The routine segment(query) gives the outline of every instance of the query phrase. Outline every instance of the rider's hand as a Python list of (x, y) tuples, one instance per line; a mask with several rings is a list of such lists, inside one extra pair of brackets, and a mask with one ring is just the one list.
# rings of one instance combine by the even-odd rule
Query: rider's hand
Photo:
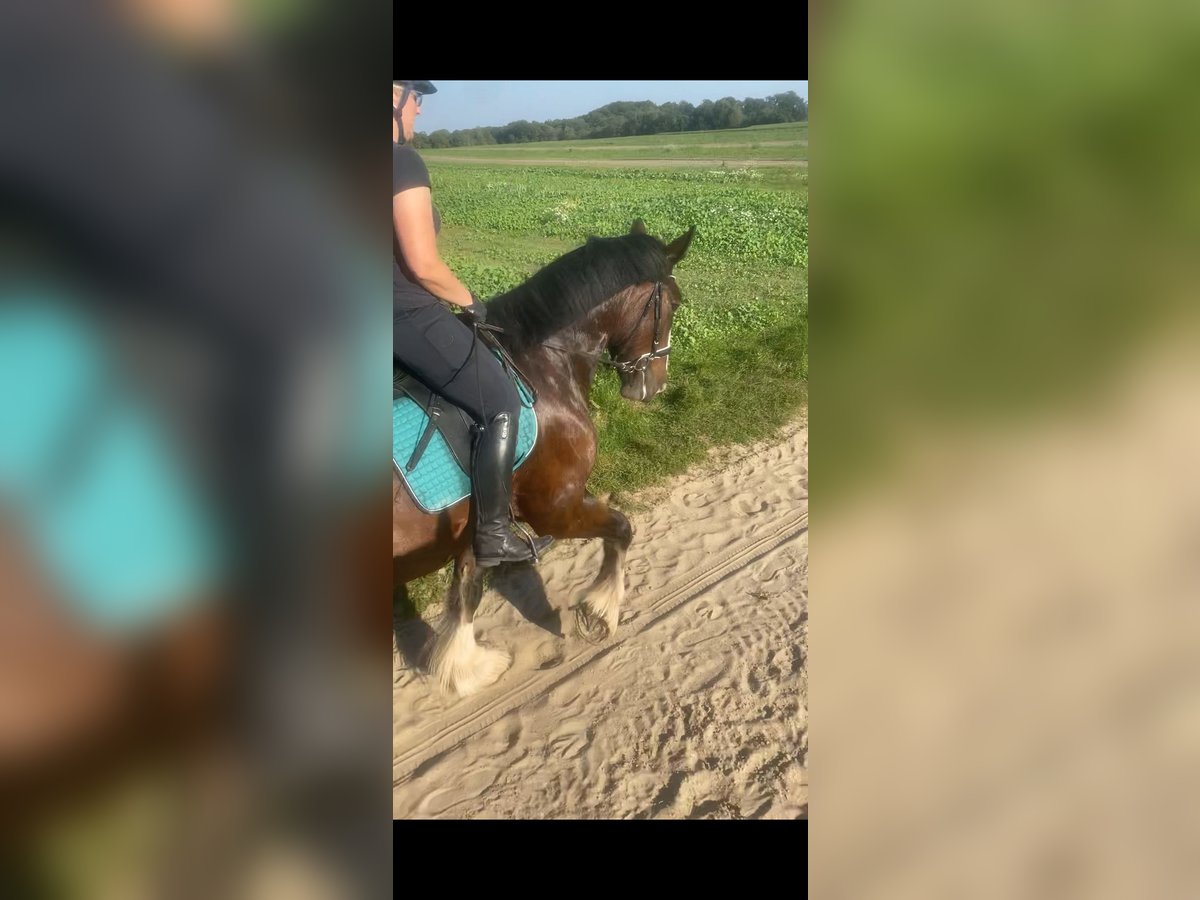
[(482, 303), (476, 295), (471, 292), (472, 302), (470, 306), (464, 307), (464, 311), (477, 323), (482, 324), (486, 322), (487, 314), (486, 306)]

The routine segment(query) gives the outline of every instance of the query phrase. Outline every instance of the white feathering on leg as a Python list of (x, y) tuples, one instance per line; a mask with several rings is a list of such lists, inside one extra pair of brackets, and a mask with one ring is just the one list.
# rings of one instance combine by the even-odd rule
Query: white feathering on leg
[(609, 636), (615, 635), (625, 592), (625, 579), (624, 566), (626, 550), (616, 549), (616, 562), (613, 575), (597, 586), (586, 598), (584, 603), (591, 613), (605, 622), (609, 629)]
[(461, 623), (455, 615), (448, 613), (439, 624), (437, 640), (431, 656), (430, 669), (432, 675), (443, 691), (456, 693), (462, 698), (496, 682), (511, 665), (511, 655), (501, 650), (480, 646), (476, 643), (473, 623)]

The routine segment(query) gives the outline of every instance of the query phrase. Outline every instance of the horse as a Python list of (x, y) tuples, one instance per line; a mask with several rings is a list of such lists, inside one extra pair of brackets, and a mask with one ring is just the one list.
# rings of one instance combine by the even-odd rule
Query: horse
[[(639, 218), (625, 236), (588, 238), (585, 244), (553, 260), (518, 287), (489, 301), (487, 322), (500, 328), (497, 338), (536, 391), (535, 411), (539, 437), (527, 461), (514, 473), (513, 514), (539, 534), (561, 539), (603, 538), (603, 560), (595, 580), (574, 610), (577, 634), (595, 644), (615, 634), (625, 587), (624, 562), (634, 534), (627, 517), (585, 489), (597, 455), (597, 433), (588, 411), (588, 396), (599, 365), (605, 362), (617, 370), (624, 399), (647, 403), (666, 388), (673, 316), (683, 299), (672, 270), (685, 256), (695, 234), (695, 226), (668, 244), (649, 234)], [(428, 659), (428, 669), (443, 690), (464, 697), (497, 681), (512, 662), (508, 653), (476, 644), (473, 620), (483, 593), (482, 572), (475, 566), (469, 524), (469, 497), (434, 515), (419, 510), (393, 470), (393, 573), (397, 586), (440, 569), (453, 558), (454, 572), (442, 619)]]

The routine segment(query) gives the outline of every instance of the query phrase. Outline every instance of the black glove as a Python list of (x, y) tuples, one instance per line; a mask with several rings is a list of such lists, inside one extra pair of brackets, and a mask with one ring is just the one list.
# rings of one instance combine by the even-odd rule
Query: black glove
[(475, 322), (482, 324), (486, 322), (487, 314), (486, 307), (472, 291), (472, 303), (469, 307), (465, 307), (465, 310)]

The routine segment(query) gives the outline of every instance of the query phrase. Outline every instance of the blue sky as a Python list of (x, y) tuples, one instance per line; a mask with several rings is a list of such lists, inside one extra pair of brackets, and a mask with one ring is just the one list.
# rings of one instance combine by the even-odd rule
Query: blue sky
[(517, 120), (541, 121), (579, 116), (611, 102), (649, 100), (658, 103), (685, 101), (697, 104), (706, 99), (717, 100), (728, 95), (740, 100), (748, 97), (759, 98), (791, 90), (807, 99), (808, 81), (789, 81), (433, 81), (438, 93), (425, 99), (422, 111), (416, 122), (416, 131), (428, 133), (441, 129), (454, 130), (484, 126), (501, 126)]

